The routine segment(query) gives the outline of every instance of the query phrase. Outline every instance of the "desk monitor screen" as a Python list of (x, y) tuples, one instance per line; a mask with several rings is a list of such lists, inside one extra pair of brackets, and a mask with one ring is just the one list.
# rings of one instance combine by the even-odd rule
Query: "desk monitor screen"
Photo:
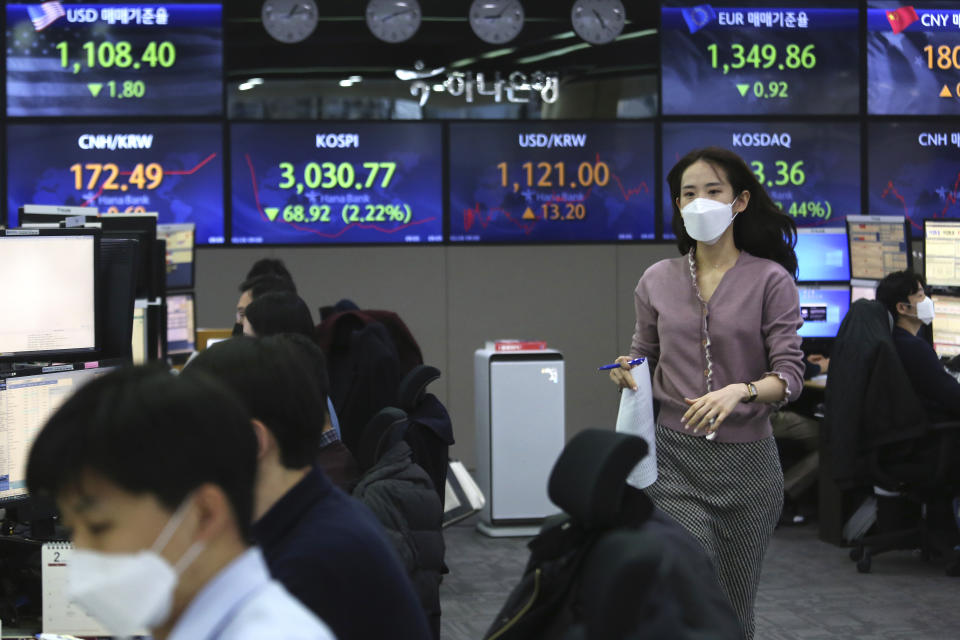
[(4, 282), (0, 290), (0, 358), (23, 360), (31, 358), (54, 359), (71, 359), (98, 349), (97, 328), (99, 232), (94, 230), (14, 229), (0, 232), (0, 273), (4, 274)]
[(7, 201), (11, 227), (17, 224), (17, 208), (26, 203), (96, 207), (106, 213), (158, 212), (160, 224), (195, 222), (199, 244), (223, 244), (224, 237), (223, 125), (217, 122), (140, 122), (124, 120), (113, 122), (79, 122), (60, 118), (49, 122), (8, 124), (6, 129), (7, 165)]
[(30, 447), (34, 439), (49, 418), (65, 400), (84, 384), (112, 369), (92, 363), (79, 363), (70, 370), (45, 373), (40, 371), (32, 374), (0, 374), (0, 506), (5, 501), (25, 497), (27, 493), (25, 484), (26, 466)]
[(808, 285), (798, 286), (802, 318), (804, 322), (798, 333), (802, 338), (835, 338), (840, 326), (850, 306), (850, 287), (846, 285)]
[(191, 223), (181, 224), (157, 225), (157, 238), (166, 240), (166, 289), (192, 289), (194, 285), (194, 247), (195, 225)]
[(911, 265), (910, 240), (910, 233), (904, 216), (858, 215), (847, 217), (847, 229), (850, 247), (850, 269), (852, 278), (879, 280), (893, 272), (907, 270)]
[(647, 122), (534, 122), (460, 123), (450, 125), (449, 240), (459, 243), (506, 243), (611, 242), (656, 239), (655, 198), (654, 124)]
[(924, 223), (924, 252), (925, 278), (928, 285), (933, 286), (960, 287), (960, 220), (934, 220), (926, 219)]
[(880, 282), (873, 280), (855, 279), (851, 279), (850, 283), (851, 287), (851, 304), (860, 299), (875, 300), (876, 296), (876, 288)]
[(172, 355), (192, 353), (195, 349), (195, 315), (194, 298), (192, 293), (171, 294), (166, 297), (167, 313), (167, 343), (168, 353)]
[(930, 296), (934, 303), (935, 317), (932, 324), (934, 347), (939, 357), (951, 357), (960, 355), (960, 297), (939, 294)]
[(145, 301), (138, 301), (133, 314), (132, 343), (132, 357), (134, 365), (140, 365), (145, 364), (148, 360), (148, 345), (149, 343), (147, 325), (147, 316), (146, 312)]
[(847, 235), (843, 229), (835, 227), (821, 227), (817, 228), (798, 228), (797, 244), (795, 248), (799, 267), (799, 282), (848, 282), (850, 277)]

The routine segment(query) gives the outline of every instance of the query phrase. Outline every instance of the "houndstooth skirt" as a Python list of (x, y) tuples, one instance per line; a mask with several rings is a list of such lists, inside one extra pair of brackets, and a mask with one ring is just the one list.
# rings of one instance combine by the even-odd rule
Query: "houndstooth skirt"
[(657, 425), (657, 451), (658, 481), (645, 490), (658, 507), (672, 516), (700, 541), (714, 565), (721, 586), (726, 593), (740, 622), (743, 638), (753, 639), (755, 626), (753, 608), (764, 554), (782, 508), (783, 492), (783, 477), (774, 438), (744, 443), (719, 443), (682, 433)]

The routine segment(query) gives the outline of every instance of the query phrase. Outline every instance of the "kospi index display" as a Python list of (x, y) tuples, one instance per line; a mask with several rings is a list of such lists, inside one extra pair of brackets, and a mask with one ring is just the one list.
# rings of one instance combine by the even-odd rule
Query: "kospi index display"
[(457, 242), (606, 242), (655, 239), (653, 123), (593, 123), (571, 122), (547, 123), (499, 123), (450, 124), (450, 241)]
[(94, 206), (102, 212), (132, 213), (157, 211), (159, 223), (195, 223), (197, 243), (224, 243), (222, 125), (217, 123), (137, 124), (124, 122), (119, 124), (83, 123), (57, 124), (12, 124), (7, 127), (7, 173), (8, 209), (11, 225), (16, 224), (18, 207), (27, 204)]
[[(691, 150), (712, 145), (730, 149), (742, 157), (775, 203), (801, 227), (844, 226), (846, 214), (861, 214), (860, 136), (858, 123), (766, 122), (668, 122), (663, 124), (663, 173), (665, 177), (678, 160)], [(672, 207), (669, 189), (665, 189), (663, 207), (665, 236), (672, 237)]]
[(231, 125), (232, 209), (232, 242), (237, 244), (376, 243), (421, 243), (442, 241), (442, 133), (440, 124), (410, 123), (320, 123), (236, 123)]
[(223, 60), (221, 4), (72, 3), (50, 2), (6, 5), (7, 116), (101, 116), (220, 115), (223, 109), (222, 69)]
[(662, 113), (668, 115), (810, 114), (855, 114), (859, 106), (859, 41), (857, 4), (851, 1), (810, 3), (801, 1), (786, 3), (773, 1), (749, 7), (703, 4), (694, 0), (662, 7), (661, 40), (662, 80)]
[(910, 224), (914, 238), (923, 238), (923, 219), (928, 218), (960, 218), (960, 119), (940, 120), (935, 121), (906, 123), (884, 122), (870, 122), (868, 129), (869, 176), (868, 181), (870, 214), (905, 215)]
[(868, 113), (881, 115), (948, 114), (960, 114), (960, 5), (955, 1), (948, 2), (932, 0), (915, 7), (901, 2), (870, 0), (867, 11), (867, 81)]

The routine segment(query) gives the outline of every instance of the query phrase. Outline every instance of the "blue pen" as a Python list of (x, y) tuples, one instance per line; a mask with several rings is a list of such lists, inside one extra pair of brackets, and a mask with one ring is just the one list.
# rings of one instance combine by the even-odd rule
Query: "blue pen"
[[(610, 370), (621, 367), (620, 363), (614, 363), (612, 364), (606, 365), (598, 367), (598, 371)], [(628, 362), (627, 364), (632, 367), (633, 366), (641, 364), (645, 361), (645, 357), (639, 357)]]

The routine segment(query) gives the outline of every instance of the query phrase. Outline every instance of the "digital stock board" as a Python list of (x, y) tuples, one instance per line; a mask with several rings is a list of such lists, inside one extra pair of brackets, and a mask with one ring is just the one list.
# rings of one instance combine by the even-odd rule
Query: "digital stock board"
[(10, 226), (17, 224), (17, 209), (24, 204), (38, 204), (97, 207), (103, 213), (158, 212), (158, 223), (195, 223), (197, 243), (215, 244), (224, 243), (222, 129), (221, 123), (124, 123), (7, 124), (7, 204)]
[(906, 215), (914, 238), (923, 237), (923, 220), (927, 218), (960, 218), (960, 119), (908, 123), (900, 122), (869, 122), (867, 144), (870, 161), (868, 172), (869, 212), (875, 215)]
[(747, 7), (734, 3), (664, 3), (661, 14), (662, 111), (664, 115), (855, 114), (859, 109), (860, 77), (859, 13), (856, 2), (799, 3), (769, 2)]
[(654, 190), (654, 128), (652, 123), (505, 122), (451, 124), (449, 135), (449, 194), (450, 241), (455, 242), (608, 242), (655, 239)]
[[(846, 215), (861, 213), (860, 135), (858, 123), (766, 122), (669, 122), (663, 124), (663, 171), (665, 176), (680, 158), (693, 149), (714, 145), (730, 149), (742, 156), (773, 200), (802, 227), (843, 226)], [(664, 237), (671, 237), (673, 211), (669, 190), (664, 188)]]
[(932, 1), (914, 6), (902, 2), (870, 0), (867, 10), (867, 63), (868, 113), (880, 115), (913, 115), (960, 114), (960, 5), (956, 2)]
[(422, 243), (443, 241), (443, 178), (442, 127), (438, 124), (406, 123), (235, 123), (230, 126), (232, 190), (232, 242), (239, 244), (376, 243)]
[(222, 6), (218, 3), (118, 4), (45, 2), (6, 4), (7, 115), (14, 117), (49, 116), (105, 116), (220, 115), (223, 111), (223, 83)]

